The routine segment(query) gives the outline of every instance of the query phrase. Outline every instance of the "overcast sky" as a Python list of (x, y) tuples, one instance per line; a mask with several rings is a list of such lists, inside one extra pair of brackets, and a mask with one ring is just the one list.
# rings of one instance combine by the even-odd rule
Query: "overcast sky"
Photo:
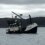
[(11, 11), (13, 11), (20, 14), (21, 13), (25, 15), (26, 14), (28, 16), (27, 14), (31, 14), (32, 17), (43, 16), (45, 16), (45, 0), (0, 0), (0, 18), (5, 17), (11, 17), (12, 15)]
[(11, 4), (40, 4), (45, 3), (45, 0), (0, 0), (0, 3)]

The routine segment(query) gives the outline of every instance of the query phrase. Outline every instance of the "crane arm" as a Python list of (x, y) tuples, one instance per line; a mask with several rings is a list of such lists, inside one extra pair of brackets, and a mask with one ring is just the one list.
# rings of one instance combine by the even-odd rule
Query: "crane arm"
[(12, 11), (12, 13), (21, 18), (22, 20), (23, 18), (21, 16)]

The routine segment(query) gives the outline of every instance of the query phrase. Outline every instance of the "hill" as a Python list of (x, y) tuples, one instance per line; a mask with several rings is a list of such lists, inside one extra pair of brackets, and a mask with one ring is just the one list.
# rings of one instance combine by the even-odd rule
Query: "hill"
[[(45, 17), (36, 17), (31, 19), (32, 21), (33, 24), (34, 22), (38, 24), (39, 27), (45, 27)], [(0, 28), (3, 28), (8, 27), (8, 23), (7, 22), (8, 20), (12, 20), (12, 18), (0, 18)], [(28, 19), (25, 21), (26, 20), (22, 21), (23, 23), (24, 21), (27, 22), (29, 25), (29, 22), (30, 24), (29, 19)]]

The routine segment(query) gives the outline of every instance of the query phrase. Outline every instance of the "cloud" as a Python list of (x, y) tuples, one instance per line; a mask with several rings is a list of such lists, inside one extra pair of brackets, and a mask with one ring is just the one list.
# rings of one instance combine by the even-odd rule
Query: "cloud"
[(0, 17), (11, 17), (12, 16), (12, 12), (10, 11), (13, 11), (18, 14), (21, 14), (19, 13), (26, 15), (32, 14), (31, 15), (32, 17), (41, 16), (45, 16), (45, 4), (34, 4), (22, 5), (15, 5), (11, 4), (13, 5), (4, 4), (0, 4)]
[(9, 4), (38, 4), (43, 3), (44, 5), (45, 1), (45, 0), (0, 0), (0, 3)]

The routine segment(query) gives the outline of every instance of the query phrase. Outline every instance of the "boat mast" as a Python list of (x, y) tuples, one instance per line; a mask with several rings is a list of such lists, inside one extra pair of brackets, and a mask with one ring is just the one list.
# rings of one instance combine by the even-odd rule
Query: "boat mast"
[(29, 15), (30, 22), (32, 25), (32, 22), (30, 14)]

